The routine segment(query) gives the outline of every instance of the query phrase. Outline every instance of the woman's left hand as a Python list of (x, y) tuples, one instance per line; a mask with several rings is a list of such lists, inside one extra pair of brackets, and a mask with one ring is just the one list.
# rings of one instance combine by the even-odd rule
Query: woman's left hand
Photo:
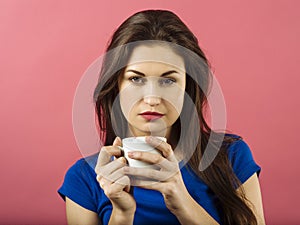
[(184, 184), (179, 167), (178, 163), (171, 145), (158, 139), (154, 137), (146, 137), (146, 142), (160, 151), (162, 155), (145, 152), (137, 151), (128, 153), (128, 157), (134, 159), (139, 160), (153, 164), (159, 167), (159, 170), (146, 168), (124, 167), (123, 169), (124, 173), (132, 177), (132, 185), (142, 187), (142, 188), (156, 190), (162, 193), (166, 205), (169, 210), (176, 215), (179, 211), (182, 212), (184, 206), (187, 200), (191, 198)]

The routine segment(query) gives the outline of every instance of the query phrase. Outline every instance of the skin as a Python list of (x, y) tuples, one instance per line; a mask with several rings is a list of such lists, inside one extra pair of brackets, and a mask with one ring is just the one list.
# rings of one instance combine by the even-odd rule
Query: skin
[[(178, 164), (178, 161), (169, 142), (171, 141), (170, 133), (172, 126), (179, 116), (183, 102), (183, 95), (185, 87), (185, 76), (183, 60), (171, 50), (167, 51), (167, 55), (175, 62), (176, 66), (153, 61), (152, 62), (136, 63), (136, 58), (143, 56), (146, 58), (152, 55), (161, 55), (166, 54), (166, 50), (159, 46), (152, 47), (152, 48), (141, 46), (134, 50), (133, 54), (123, 76), (119, 78), (120, 101), (123, 113), (128, 121), (128, 136), (147, 136), (146, 141), (162, 153), (161, 155), (154, 154), (146, 152), (130, 152), (129, 157), (135, 159), (158, 165), (160, 170), (128, 167), (119, 147), (123, 144), (118, 136), (114, 141), (112, 146), (104, 146), (100, 151), (97, 164), (95, 170), (97, 174), (97, 180), (106, 195), (111, 201), (113, 208), (109, 224), (132, 224), (136, 207), (136, 203), (130, 191), (133, 186), (139, 186), (146, 189), (156, 190), (162, 193), (167, 208), (177, 217), (181, 224), (199, 224), (199, 220), (204, 224), (218, 224), (189, 194), (184, 184)], [(67, 198), (66, 203), (68, 224), (84, 224), (93, 225), (100, 224), (96, 213), (83, 208), (74, 202)], [(259, 183), (256, 173), (242, 185), (260, 224), (265, 224), (264, 220), (261, 195)], [(140, 78), (147, 78), (147, 85), (155, 85), (159, 84), (159, 79), (163, 78), (175, 80), (175, 83), (169, 82), (173, 85), (177, 85), (175, 89), (170, 89), (169, 86), (157, 87), (150, 89), (158, 91), (149, 93), (142, 91), (143, 95), (139, 96), (138, 91), (142, 89), (134, 82), (140, 82), (145, 85)], [(165, 115), (156, 121), (149, 121), (140, 116), (139, 113), (144, 111), (157, 111)], [(176, 97), (180, 93), (182, 98), (177, 97), (177, 100), (172, 99), (173, 93), (169, 95), (165, 95), (167, 89), (170, 90), (176, 91)], [(167, 143), (151, 136), (156, 135), (167, 137)], [(130, 92), (134, 93), (131, 98), (127, 96)], [(115, 160), (111, 161), (111, 156), (115, 156)], [(165, 74), (171, 71), (175, 71), (165, 76)], [(143, 90), (149, 90), (149, 87)], [(165, 90), (160, 92), (161, 88)]]
[[(133, 52), (124, 73), (119, 79), (120, 102), (122, 111), (129, 124), (128, 131), (128, 136), (164, 136), (168, 138), (172, 126), (178, 118), (182, 109), (186, 78), (183, 59), (168, 48), (160, 46), (138, 46)], [(154, 121), (148, 121), (139, 114), (146, 111), (154, 111), (163, 114), (163, 117)]]
[[(116, 138), (112, 146), (106, 146), (100, 152), (99, 159), (96, 170), (97, 174), (97, 179), (101, 187), (112, 203), (113, 209), (109, 224), (132, 224), (136, 205), (129, 188), (130, 184), (127, 180), (128, 174), (137, 175), (150, 178), (156, 177), (160, 179), (159, 173), (143, 172), (143, 174), (137, 170), (127, 167), (125, 160), (121, 155), (121, 151), (117, 146), (121, 145), (121, 138)], [(166, 205), (177, 217), (182, 224), (198, 224), (200, 220), (205, 224), (219, 224), (196, 202), (195, 202), (186, 190), (180, 172), (176, 167), (174, 157), (168, 144), (161, 143), (158, 149), (161, 149), (164, 157), (159, 159), (156, 155), (151, 156), (139, 153), (132, 154), (132, 158), (143, 160), (149, 162), (164, 164), (166, 157), (170, 153), (168, 162), (165, 167), (173, 165), (173, 170), (178, 172), (173, 176), (163, 182), (155, 183), (160, 185), (154, 185), (146, 181), (141, 181), (132, 185), (138, 185), (146, 188), (160, 191), (164, 197)], [(259, 181), (255, 173), (245, 182), (242, 186), (254, 212), (260, 225), (265, 225), (262, 201)], [(98, 217), (97, 213), (91, 211), (84, 208), (67, 198), (66, 201), (66, 209), (68, 224), (73, 225), (81, 224), (94, 225), (101, 224)], [(110, 163), (109, 161), (111, 156), (115, 156), (119, 158)], [(165, 174), (161, 177), (165, 178)], [(112, 180), (113, 176), (115, 181)]]

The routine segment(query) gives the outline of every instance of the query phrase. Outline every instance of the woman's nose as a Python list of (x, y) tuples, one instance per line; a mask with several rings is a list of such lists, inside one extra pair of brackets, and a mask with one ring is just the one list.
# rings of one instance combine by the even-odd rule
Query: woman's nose
[(150, 105), (151, 106), (157, 105), (161, 103), (161, 97), (157, 96), (156, 96), (150, 95), (152, 96), (146, 96), (144, 97), (144, 101), (145, 103)]

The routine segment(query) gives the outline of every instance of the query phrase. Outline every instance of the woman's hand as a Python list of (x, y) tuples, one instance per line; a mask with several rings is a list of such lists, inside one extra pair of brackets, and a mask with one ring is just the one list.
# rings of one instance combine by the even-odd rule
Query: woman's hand
[[(118, 221), (125, 221), (129, 219), (131, 214), (133, 220), (133, 216), (136, 209), (136, 203), (133, 197), (130, 192), (130, 180), (128, 176), (124, 174), (123, 170), (124, 166), (127, 166), (126, 160), (122, 155), (121, 151), (118, 146), (121, 146), (121, 140), (118, 136), (114, 141), (112, 146), (103, 146), (100, 152), (95, 170), (97, 174), (97, 180), (104, 191), (105, 195), (109, 198), (112, 204), (113, 210), (111, 220)], [(119, 157), (112, 161), (111, 160), (112, 156)]]
[(146, 142), (153, 146), (162, 153), (162, 155), (145, 152), (138, 151), (134, 152), (129, 152), (128, 155), (130, 158), (135, 159), (154, 164), (160, 168), (159, 170), (145, 168), (123, 167), (124, 173), (133, 177), (131, 185), (138, 186), (148, 189), (156, 190), (162, 193), (166, 205), (170, 211), (176, 215), (176, 213), (182, 213), (184, 209), (183, 206), (186, 205), (186, 201), (191, 198), (183, 182), (179, 167), (178, 162), (174, 154), (172, 147), (167, 143), (162, 141), (157, 138), (153, 137), (146, 137)]

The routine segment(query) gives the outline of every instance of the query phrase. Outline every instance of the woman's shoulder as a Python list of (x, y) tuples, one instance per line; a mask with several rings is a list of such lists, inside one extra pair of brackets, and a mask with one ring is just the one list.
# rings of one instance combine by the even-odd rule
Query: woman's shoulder
[(82, 158), (76, 161), (66, 172), (62, 186), (58, 190), (58, 192), (63, 199), (67, 197), (78, 204), (87, 209), (97, 212), (97, 203), (94, 198), (99, 192), (99, 186), (96, 180), (96, 174), (93, 167), (94, 164), (97, 160), (97, 155), (93, 155), (88, 157)]
[(249, 146), (242, 136), (236, 134), (230, 133), (226, 133), (224, 137), (224, 141), (223, 143), (227, 148), (229, 154), (235, 154), (238, 152), (243, 152), (248, 151), (252, 152), (251, 151)]
[(249, 146), (246, 142), (242, 136), (236, 134), (230, 133), (226, 133), (224, 137), (224, 141), (223, 143), (226, 147), (230, 161), (235, 160), (236, 157), (239, 156), (252, 156), (251, 150)]
[(240, 140), (244, 139), (239, 135), (231, 133), (225, 133), (224, 140), (227, 141), (231, 141), (231, 142)]
[(227, 147), (228, 157), (234, 171), (237, 175), (241, 181), (242, 183), (251, 175), (255, 172), (259, 175), (261, 169), (254, 159), (253, 153), (248, 144), (242, 137), (236, 134), (226, 134), (227, 139), (230, 139), (227, 141)]
[(94, 169), (97, 162), (98, 154), (95, 154), (90, 156), (84, 157), (81, 158), (76, 161), (75, 162), (68, 170), (68, 172), (72, 172), (76, 173), (83, 172), (90, 172), (88, 173), (94, 172)]

